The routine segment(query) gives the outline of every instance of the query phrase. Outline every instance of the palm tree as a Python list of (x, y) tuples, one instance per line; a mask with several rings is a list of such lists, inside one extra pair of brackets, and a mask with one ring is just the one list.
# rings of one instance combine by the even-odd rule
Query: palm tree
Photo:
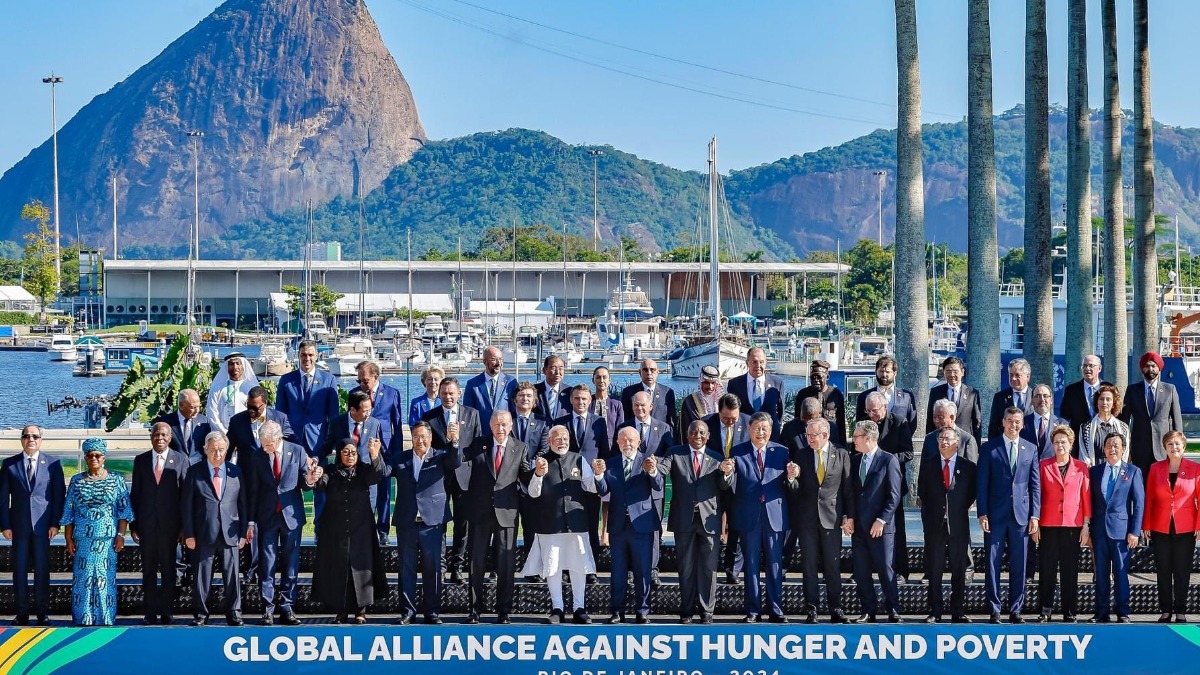
[(1156, 293), (1158, 282), (1158, 271), (1154, 216), (1154, 189), (1155, 185), (1148, 42), (1148, 0), (1135, 0), (1133, 13), (1134, 47), (1134, 153), (1133, 173), (1134, 195), (1134, 244), (1133, 353), (1139, 356), (1148, 351), (1157, 351), (1159, 347), (1159, 325), (1156, 314)]
[(1103, 357), (1107, 378), (1122, 390), (1128, 385), (1128, 339), (1126, 321), (1126, 273), (1121, 158), (1122, 114), (1119, 103), (1119, 86), (1115, 0), (1102, 0), (1102, 21), (1104, 145), (1103, 151), (1104, 217), (1104, 252)]
[(1025, 215), (1024, 238), (1025, 264), (1024, 287), (1024, 355), (1032, 367), (1033, 383), (1054, 383), (1053, 347), (1052, 264), (1049, 158), (1047, 37), (1045, 0), (1026, 0), (1025, 89)]
[[(992, 397), (1000, 388), (999, 308), (995, 156), (992, 92), (992, 71), (989, 0), (970, 0), (968, 26), (968, 331), (966, 361), (967, 370), (984, 406), (989, 408)], [(983, 415), (986, 420), (990, 410), (984, 409)]]
[(1068, 7), (1068, 59), (1067, 190), (1066, 216), (1067, 224), (1067, 308), (1066, 363), (1069, 369), (1094, 351), (1091, 245), (1090, 171), (1091, 167), (1087, 69), (1086, 0), (1070, 0)]
[[(928, 393), (928, 361), (929, 355), (926, 269), (924, 255), (925, 250), (921, 118), (921, 96), (915, 0), (895, 0), (898, 85), (898, 121), (896, 147), (897, 154), (895, 260), (896, 354), (899, 365), (899, 385), (915, 393), (918, 413), (923, 417)], [(923, 428), (923, 420), (916, 427)]]

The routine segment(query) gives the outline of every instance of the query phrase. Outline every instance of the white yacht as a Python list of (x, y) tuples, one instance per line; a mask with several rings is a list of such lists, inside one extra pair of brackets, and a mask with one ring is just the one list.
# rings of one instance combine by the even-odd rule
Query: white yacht
[(407, 320), (396, 317), (392, 317), (385, 321), (381, 334), (384, 338), (407, 338), (410, 334)]
[(67, 334), (54, 334), (51, 339), (48, 350), (52, 361), (73, 362), (77, 359), (77, 350), (75, 342), (71, 335)]
[(254, 374), (259, 377), (272, 376), (281, 376), (293, 370), (293, 365), (288, 356), (286, 344), (277, 342), (269, 342), (261, 345), (259, 354), (251, 363)]
[(664, 345), (663, 318), (655, 315), (655, 310), (646, 292), (633, 284), (632, 275), (626, 275), (622, 288), (614, 289), (604, 312), (597, 320), (596, 328), (600, 344), (609, 349), (627, 351), (635, 348), (646, 349), (659, 349)]
[(324, 359), (327, 368), (331, 374), (338, 377), (356, 376), (356, 368), (359, 362), (375, 359), (374, 345), (368, 337), (350, 336), (339, 340), (335, 345), (332, 353)]

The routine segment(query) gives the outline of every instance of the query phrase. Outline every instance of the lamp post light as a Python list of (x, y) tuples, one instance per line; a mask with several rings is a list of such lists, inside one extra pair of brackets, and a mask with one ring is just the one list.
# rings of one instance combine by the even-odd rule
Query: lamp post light
[(598, 157), (604, 154), (603, 150), (595, 149), (590, 149), (586, 152), (593, 157), (594, 181), (594, 217), (593, 228), (594, 250), (598, 252), (599, 246), (598, 211)]
[(188, 290), (186, 322), (188, 334), (191, 335), (195, 297), (195, 276), (194, 263), (199, 257), (199, 204), (198, 177), (199, 139), (205, 135), (203, 131), (187, 131), (184, 135), (191, 139), (193, 151), (194, 177), (194, 222), (193, 231), (189, 234)]
[(53, 199), (55, 242), (54, 248), (55, 252), (55, 270), (58, 288), (62, 289), (61, 266), (61, 253), (59, 201), (58, 153), (57, 140), (56, 103), (56, 85), (63, 82), (63, 78), (52, 73), (51, 76), (42, 78), (42, 82), (51, 85), (52, 99), (52, 145), (53, 167)]
[(877, 177), (878, 187), (878, 242), (880, 247), (883, 248), (883, 232), (882, 209), (882, 195), (886, 175), (886, 171), (874, 171), (873, 175)]

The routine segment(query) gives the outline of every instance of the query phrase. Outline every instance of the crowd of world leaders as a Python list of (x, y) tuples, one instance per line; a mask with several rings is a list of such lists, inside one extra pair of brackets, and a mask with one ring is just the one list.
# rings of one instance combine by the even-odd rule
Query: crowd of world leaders
[[(1186, 459), (1178, 394), (1158, 376), (1164, 363), (1156, 352), (1140, 357), (1142, 380), (1121, 391), (1102, 379), (1100, 358), (1087, 355), (1056, 412), (1051, 386), (1030, 382), (1030, 364), (1018, 358), (1008, 366), (1008, 387), (996, 394), (984, 429), (980, 398), (956, 356), (942, 363), (944, 381), (931, 388), (924, 430), (916, 430), (915, 396), (896, 386), (897, 362), (885, 355), (875, 363), (876, 385), (858, 397), (854, 428), (847, 428), (846, 396), (828, 381), (829, 364), (817, 360), (786, 424), (784, 382), (769, 373), (763, 349), (749, 350), (746, 374), (722, 383), (715, 367), (705, 366), (696, 390), (678, 402), (651, 359), (640, 363), (640, 381), (617, 393), (604, 366), (595, 369), (591, 385), (564, 386), (564, 362), (555, 354), (545, 358), (540, 382), (518, 381), (504, 372), (500, 349), (485, 350), (482, 372), (462, 382), (431, 365), (421, 373), (425, 392), (405, 406), (397, 390), (380, 382), (378, 365), (364, 360), (342, 411), (335, 377), (316, 367), (316, 344), (299, 345), (299, 369), (281, 378), (273, 404), (241, 355), (228, 356), (205, 401), (189, 389), (151, 425), (150, 448), (135, 457), (130, 478), (108, 470), (103, 436), (83, 441), (85, 469), (66, 481), (60, 460), (40, 450), (43, 430), (32, 424), (21, 431), (21, 452), (5, 459), (0, 474), (0, 531), (11, 542), (16, 625), (50, 624), (50, 543), (62, 529), (73, 564), (72, 619), (76, 625), (112, 625), (117, 617), (117, 555), (131, 538), (141, 551), (144, 624), (172, 624), (179, 584), (192, 584), (192, 626), (222, 614), (229, 625), (243, 626), (242, 586), (257, 583), (263, 603), (262, 624), (295, 625), (302, 534), (308, 521), (304, 492), (312, 491), (316, 549), (311, 595), (342, 623), (367, 623), (371, 606), (390, 598), (382, 551), (394, 542), (398, 556), (399, 623), (441, 624), (443, 584), (468, 584), (469, 608), (460, 621), (510, 623), (517, 578), (548, 585), (551, 623), (591, 623), (584, 591), (599, 582), (596, 554), (608, 547), (611, 561), (606, 623), (650, 623), (663, 531), (671, 531), (678, 562), (679, 622), (712, 623), (719, 583), (743, 588), (743, 622), (786, 623), (782, 581), (795, 551), (801, 552), (802, 606), (796, 619), (818, 624), (822, 593), (831, 623), (904, 622), (898, 586), (911, 582), (904, 510), (920, 509), (928, 603), (907, 620), (967, 622), (966, 584), (983, 576), (989, 622), (1077, 621), (1080, 551), (1089, 546), (1095, 561), (1095, 622), (1131, 622), (1129, 569), (1133, 549), (1152, 546), (1158, 588), (1159, 622), (1187, 622), (1187, 596), (1200, 504), (1200, 465)], [(842, 537), (850, 537), (859, 616), (842, 611)], [(972, 507), (983, 535), (985, 561), (979, 571), (970, 556)], [(1038, 607), (1025, 607), (1026, 579), (1039, 579)], [(211, 593), (219, 557), (224, 586), (219, 607)]]

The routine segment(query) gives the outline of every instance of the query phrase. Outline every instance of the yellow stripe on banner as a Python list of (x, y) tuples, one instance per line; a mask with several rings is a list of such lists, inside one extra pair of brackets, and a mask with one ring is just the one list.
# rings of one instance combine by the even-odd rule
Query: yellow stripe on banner
[(7, 673), (27, 651), (50, 634), (51, 628), (42, 627), (40, 628), (23, 628), (17, 631), (11, 637), (0, 644), (0, 673)]

